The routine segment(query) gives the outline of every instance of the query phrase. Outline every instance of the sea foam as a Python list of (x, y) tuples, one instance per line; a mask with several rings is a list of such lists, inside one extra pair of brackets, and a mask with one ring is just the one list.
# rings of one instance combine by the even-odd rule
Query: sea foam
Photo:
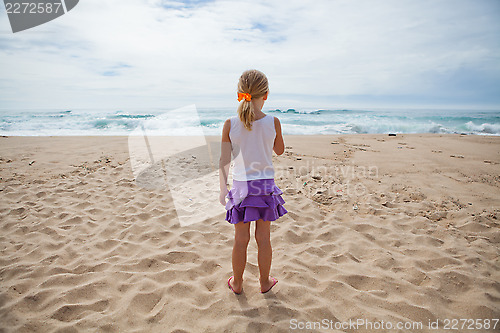
[[(224, 121), (230, 117), (236, 115), (236, 108), (198, 108), (196, 112), (200, 116), (195, 118), (165, 109), (150, 109), (120, 110), (96, 109), (53, 110), (0, 110), (0, 135), (20, 136), (111, 135), (131, 135), (138, 126), (147, 126), (148, 135), (193, 135), (200, 127), (205, 135), (220, 135)], [(279, 117), (284, 135), (335, 134), (380, 133), (460, 133), (484, 135), (500, 135), (500, 110), (410, 110), (406, 109), (394, 110), (315, 109), (281, 108), (279, 109), (263, 109), (266, 114)]]

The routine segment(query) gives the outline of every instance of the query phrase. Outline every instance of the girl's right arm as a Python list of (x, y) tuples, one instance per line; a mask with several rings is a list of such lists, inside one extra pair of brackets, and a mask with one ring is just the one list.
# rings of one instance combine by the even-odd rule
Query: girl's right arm
[(220, 201), (222, 205), (225, 205), (225, 197), (228, 191), (227, 187), (228, 177), (229, 170), (231, 161), (231, 143), (229, 135), (231, 124), (229, 119), (227, 119), (223, 127), (221, 143), (221, 154), (219, 162), (219, 168), (220, 190)]
[(285, 147), (283, 138), (282, 134), (281, 125), (279, 119), (276, 117), (274, 117), (274, 122), (276, 133), (273, 149), (276, 154), (279, 155), (283, 154)]

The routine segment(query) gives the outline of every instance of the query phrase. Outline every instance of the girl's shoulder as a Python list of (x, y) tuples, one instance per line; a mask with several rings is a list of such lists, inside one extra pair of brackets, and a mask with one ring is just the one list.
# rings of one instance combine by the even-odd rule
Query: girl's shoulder
[(231, 117), (226, 119), (224, 123), (224, 126), (228, 125), (229, 127), (233, 121), (238, 117), (236, 116), (231, 116)]
[(265, 118), (265, 121), (272, 122), (276, 122), (278, 118), (274, 116), (267, 114), (263, 117), (259, 119), (261, 119)]
[(273, 118), (275, 126), (279, 126), (281, 125), (280, 122), (279, 118), (275, 116), (273, 116), (274, 120)]
[(230, 135), (229, 137), (231, 126), (231, 118), (228, 118), (224, 123), (222, 133), (222, 141), (225, 142), (231, 142), (230, 139)]

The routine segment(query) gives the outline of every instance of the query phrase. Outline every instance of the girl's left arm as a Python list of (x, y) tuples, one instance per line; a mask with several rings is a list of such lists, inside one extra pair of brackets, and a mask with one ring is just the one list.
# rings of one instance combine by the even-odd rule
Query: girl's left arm
[(219, 168), (220, 190), (220, 202), (222, 205), (226, 205), (225, 198), (228, 192), (228, 177), (231, 159), (231, 143), (229, 135), (231, 123), (230, 124), (230, 119), (227, 119), (224, 124), (222, 133), (221, 146), (221, 154), (219, 162)]

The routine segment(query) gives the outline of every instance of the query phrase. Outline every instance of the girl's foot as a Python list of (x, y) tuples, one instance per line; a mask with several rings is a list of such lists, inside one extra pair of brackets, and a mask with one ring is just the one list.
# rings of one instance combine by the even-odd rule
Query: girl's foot
[(238, 295), (242, 293), (242, 283), (239, 284), (239, 285), (234, 282), (234, 276), (231, 276), (228, 280), (228, 286), (234, 293)]
[(278, 280), (272, 277), (268, 277), (267, 281), (261, 282), (261, 293), (266, 293), (272, 289), (278, 282)]

